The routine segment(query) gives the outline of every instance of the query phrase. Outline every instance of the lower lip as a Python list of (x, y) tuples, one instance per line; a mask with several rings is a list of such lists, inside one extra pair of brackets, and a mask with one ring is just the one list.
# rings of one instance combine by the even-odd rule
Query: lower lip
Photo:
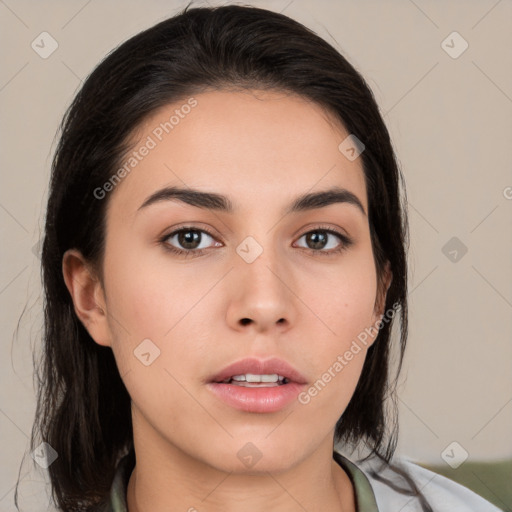
[(207, 386), (220, 399), (227, 404), (235, 408), (246, 412), (261, 413), (267, 413), (276, 412), (284, 408), (296, 399), (298, 395), (306, 385), (293, 382), (287, 384), (271, 387), (245, 387), (229, 384), (211, 382)]

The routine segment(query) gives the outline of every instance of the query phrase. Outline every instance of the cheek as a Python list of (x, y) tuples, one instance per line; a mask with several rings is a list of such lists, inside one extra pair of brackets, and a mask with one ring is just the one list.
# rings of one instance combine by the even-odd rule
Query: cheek
[(333, 354), (319, 372), (316, 379), (302, 392), (298, 396), (299, 407), (306, 422), (312, 422), (319, 427), (327, 425), (329, 429), (333, 428), (346, 409), (353, 395), (360, 377), (365, 358), (366, 349), (361, 349), (359, 353), (351, 356), (351, 360), (347, 361), (344, 357), (344, 352)]
[(135, 248), (121, 255), (120, 246), (111, 248), (110, 259), (105, 261), (105, 270), (107, 291), (111, 290), (109, 297), (109, 307), (116, 317), (117, 323), (125, 327), (124, 334), (128, 332), (133, 339), (154, 338), (160, 340), (167, 336), (208, 289), (208, 283), (197, 279), (197, 274), (192, 271), (190, 267), (176, 265), (171, 266), (160, 248), (140, 249)]
[(373, 323), (374, 317), (374, 306), (377, 288), (376, 279), (376, 272), (372, 254), (369, 248), (362, 247), (346, 255), (338, 265), (334, 265), (328, 271), (305, 276), (302, 287), (305, 304), (312, 304), (311, 310), (317, 313), (318, 329), (324, 331), (323, 338), (330, 354), (334, 351), (343, 349), (350, 341)]
[[(374, 324), (374, 305), (377, 287), (376, 282), (376, 273), (372, 254), (365, 249), (353, 253), (329, 273), (315, 277), (315, 287), (303, 287), (310, 292), (304, 295), (304, 303), (313, 304), (312, 310), (319, 313), (317, 317), (306, 323), (305, 330), (309, 333), (308, 337), (317, 341), (312, 345), (303, 344), (304, 357), (307, 357), (315, 371), (315, 380), (299, 402), (306, 406), (310, 404), (317, 411), (321, 411), (321, 416), (336, 421), (350, 400), (360, 377), (366, 354), (372, 340), (369, 334), (369, 328)], [(313, 281), (309, 276), (308, 282)]]
[[(208, 354), (208, 344), (212, 339), (211, 320), (212, 308), (218, 306), (216, 296), (217, 290), (209, 291), (219, 278), (216, 273), (200, 272), (192, 265), (171, 265), (164, 252), (158, 248), (122, 250), (124, 243), (119, 242), (108, 249), (109, 258), (105, 260), (105, 273), (110, 327), (113, 337), (112, 347), (122, 376), (130, 374), (130, 381), (135, 382), (133, 390), (129, 390), (133, 397), (154, 396), (154, 390), (166, 385), (176, 387), (171, 375), (182, 381), (190, 376), (190, 366), (195, 363), (200, 368)], [(146, 367), (143, 362), (155, 361)]]

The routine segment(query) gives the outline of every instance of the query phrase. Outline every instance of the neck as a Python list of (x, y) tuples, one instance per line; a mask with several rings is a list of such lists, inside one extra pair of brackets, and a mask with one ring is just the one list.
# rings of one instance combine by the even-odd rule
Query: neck
[(253, 512), (264, 512), (331, 511), (356, 512), (353, 486), (347, 474), (332, 458), (332, 438), (329, 444), (329, 437), (316, 451), (287, 470), (278, 472), (264, 471), (246, 473), (224, 472), (168, 443), (164, 446), (148, 442), (147, 437), (141, 444), (134, 435), (136, 464), (129, 480), (127, 495), (128, 512), (167, 512), (171, 509), (192, 512), (233, 512), (248, 508)]

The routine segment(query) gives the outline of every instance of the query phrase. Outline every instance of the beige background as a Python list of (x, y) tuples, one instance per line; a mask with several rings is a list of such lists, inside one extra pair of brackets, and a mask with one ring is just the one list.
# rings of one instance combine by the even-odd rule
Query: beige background
[[(441, 452), (455, 440), (469, 453), (469, 460), (493, 460), (512, 456), (512, 280), (511, 276), (512, 142), (512, 4), (510, 0), (453, 1), (399, 0), (395, 1), (279, 0), (251, 2), (255, 5), (281, 11), (307, 25), (336, 46), (366, 77), (387, 121), (407, 182), (411, 235), (410, 266), (410, 338), (400, 392), (400, 452), (419, 461), (442, 463)], [(1, 387), (0, 398), (0, 511), (14, 511), (13, 492), (22, 456), (26, 452), (34, 411), (31, 350), (41, 327), (41, 300), (37, 243), (42, 229), (51, 158), (58, 123), (81, 82), (106, 53), (129, 36), (171, 15), (187, 4), (181, 1), (30, 1), (0, 0), (1, 63), (0, 79), (1, 127), (1, 165), (0, 222), (3, 243), (0, 276), (1, 325), (3, 333), (0, 362)], [(44, 60), (30, 46), (42, 31), (48, 31), (60, 46), (51, 56)], [(455, 60), (442, 49), (441, 42), (456, 30), (470, 46)], [(441, 250), (455, 236), (469, 249), (459, 261), (453, 262)], [(26, 313), (16, 338), (14, 332), (25, 305)], [(24, 489), (33, 489), (32, 475), (24, 477)], [(26, 475), (30, 464), (25, 464), (20, 474)]]

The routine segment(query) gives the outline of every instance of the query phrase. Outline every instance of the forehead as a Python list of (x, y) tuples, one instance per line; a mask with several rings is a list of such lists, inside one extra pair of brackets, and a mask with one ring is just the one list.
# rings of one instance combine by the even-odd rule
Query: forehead
[(224, 194), (231, 198), (235, 211), (262, 205), (263, 199), (269, 209), (274, 203), (280, 208), (291, 199), (306, 192), (338, 185), (356, 194), (367, 212), (366, 190), (360, 157), (351, 162), (339, 151), (338, 146), (349, 134), (339, 122), (319, 105), (301, 97), (284, 92), (252, 91), (214, 91), (201, 93), (161, 108), (143, 122), (132, 138), (132, 148), (124, 157), (118, 168), (124, 168), (123, 178), (115, 187), (110, 208), (123, 209), (123, 216), (132, 216), (150, 194), (165, 186), (190, 187)]

